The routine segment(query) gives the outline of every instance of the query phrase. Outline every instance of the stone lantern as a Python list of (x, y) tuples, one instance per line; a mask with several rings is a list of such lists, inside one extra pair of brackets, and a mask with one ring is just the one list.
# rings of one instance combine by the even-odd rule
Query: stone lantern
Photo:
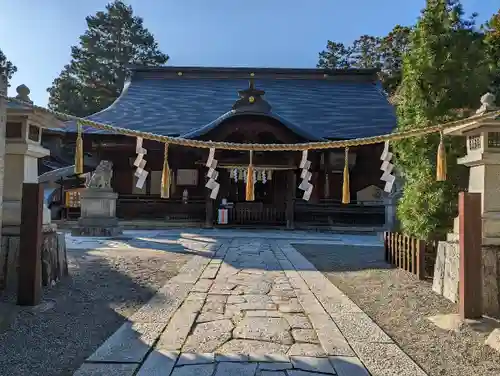
[[(49, 150), (41, 146), (42, 128), (62, 127), (62, 123), (49, 114), (15, 102), (10, 102), (7, 106), (7, 118), (5, 132), (5, 173), (3, 197), (3, 214), (2, 233), (7, 234), (18, 234), (21, 221), (21, 211), (22, 189), (23, 183), (38, 183), (38, 158), (42, 158), (50, 154)], [(17, 89), (17, 94), (16, 98), (28, 103), (32, 103), (29, 97), (30, 90), (24, 85), (20, 85)], [(44, 225), (48, 225), (50, 221), (50, 215), (44, 207)]]
[[(472, 193), (482, 193), (482, 211), (483, 245), (500, 245), (500, 129), (500, 118), (484, 118), (472, 119), (467, 123), (447, 130), (443, 133), (454, 136), (466, 136), (467, 153), (464, 157), (458, 158), (457, 162), (470, 168), (468, 190)], [(477, 111), (477, 115), (484, 115), (496, 109), (494, 105), (495, 97), (489, 93), (482, 96), (480, 109)], [(454, 233), (458, 234), (458, 224), (456, 219)]]
[[(494, 104), (495, 97), (488, 93), (481, 98), (481, 106), (476, 115), (486, 115), (472, 118), (467, 123), (445, 130), (445, 134), (457, 136), (466, 136), (467, 153), (464, 157), (458, 158), (457, 163), (467, 166), (470, 170), (469, 176), (468, 191), (472, 193), (480, 193), (482, 198), (482, 268), (483, 290), (483, 310), (485, 314), (493, 316), (500, 317), (500, 117), (487, 117), (488, 113), (497, 110)], [(448, 244), (453, 245), (458, 241), (458, 218), (456, 218), (453, 233), (448, 235)], [(455, 286), (455, 290), (459, 288)]]

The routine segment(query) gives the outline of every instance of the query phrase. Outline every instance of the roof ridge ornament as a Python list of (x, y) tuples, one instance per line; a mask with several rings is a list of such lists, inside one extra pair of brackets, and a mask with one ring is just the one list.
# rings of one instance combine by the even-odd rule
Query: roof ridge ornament
[(247, 89), (238, 91), (239, 99), (232, 105), (233, 110), (237, 111), (246, 112), (244, 111), (253, 112), (270, 113), (272, 108), (270, 104), (261, 96), (265, 96), (265, 91), (255, 87), (254, 77), (252, 75), (249, 80), (249, 86)]

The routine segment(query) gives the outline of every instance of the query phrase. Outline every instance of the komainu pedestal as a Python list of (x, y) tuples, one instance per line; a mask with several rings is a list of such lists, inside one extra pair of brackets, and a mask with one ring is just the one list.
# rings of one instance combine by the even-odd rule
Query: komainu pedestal
[(78, 227), (72, 231), (73, 235), (82, 236), (111, 237), (122, 234), (122, 230), (116, 217), (116, 201), (118, 194), (107, 188), (87, 188), (81, 191), (80, 199), (81, 207), (81, 216), (78, 221)]

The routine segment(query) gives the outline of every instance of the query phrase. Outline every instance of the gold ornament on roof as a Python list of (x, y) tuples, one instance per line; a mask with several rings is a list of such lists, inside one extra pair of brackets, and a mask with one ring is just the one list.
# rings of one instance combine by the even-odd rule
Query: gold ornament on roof
[(178, 72), (177, 73), (178, 76), (182, 76), (184, 74), (180, 71)]
[(255, 98), (252, 96), (251, 95), (248, 99), (250, 103), (254, 103), (255, 102)]

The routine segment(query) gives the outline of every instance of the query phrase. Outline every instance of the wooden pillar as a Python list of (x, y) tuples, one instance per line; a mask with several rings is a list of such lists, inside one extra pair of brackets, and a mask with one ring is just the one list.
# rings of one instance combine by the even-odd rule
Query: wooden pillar
[(213, 228), (213, 224), (214, 218), (213, 219), (214, 209), (214, 200), (211, 199), (210, 196), (211, 191), (209, 189), (205, 188), (205, 202), (206, 210), (205, 227), (208, 228)]
[(296, 192), (296, 179), (295, 170), (288, 170), (286, 177), (286, 186), (287, 184), (286, 193), (286, 229), (294, 229), (294, 204)]
[[(2, 243), (1, 240), (2, 226), (3, 200), (4, 184), (5, 162), (5, 137), (7, 117), (7, 101), (0, 96), (0, 247)], [(7, 95), (7, 90), (8, 84), (7, 79), (4, 75), (0, 73), (0, 94)]]
[(21, 223), (20, 230), (19, 267), (18, 280), (18, 292), (17, 301), (19, 305), (36, 305), (40, 303), (41, 297), (42, 280), (41, 275), (41, 260), (43, 201), (43, 191), (41, 186), (37, 183), (24, 183), (22, 190)]
[(481, 193), (475, 193), (459, 192), (459, 244), (460, 252), (459, 295), (459, 312), (461, 320), (468, 319), (482, 318), (482, 275), (481, 271), (482, 265), (482, 236)]

